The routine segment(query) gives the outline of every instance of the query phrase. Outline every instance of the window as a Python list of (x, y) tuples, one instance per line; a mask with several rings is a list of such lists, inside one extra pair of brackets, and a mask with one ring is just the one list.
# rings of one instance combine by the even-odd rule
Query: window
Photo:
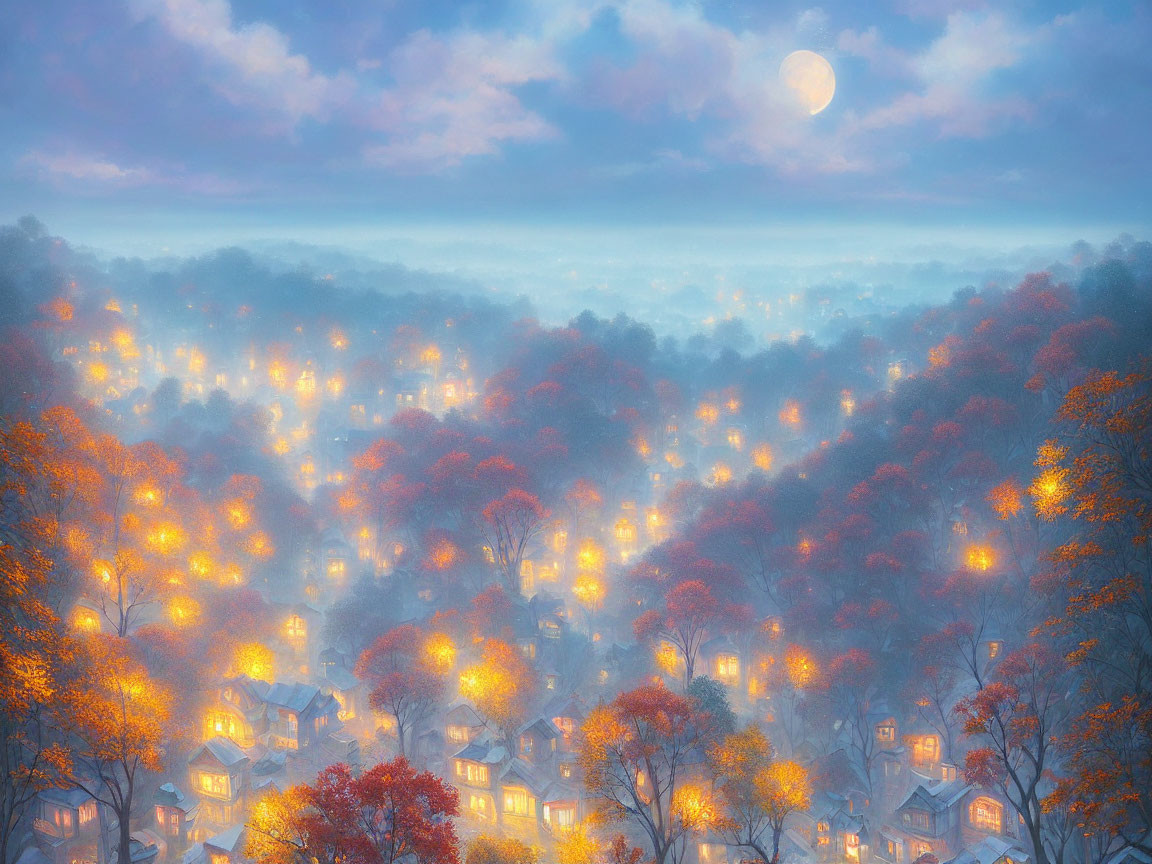
[(519, 738), (519, 746), (521, 755), (530, 756), (533, 754), (534, 748), (534, 741), (531, 736), (524, 735)]
[(298, 720), (295, 714), (289, 714), (286, 719), (286, 725), (288, 737), (294, 739), (298, 738)]
[(895, 740), (895, 725), (891, 723), (885, 723), (876, 726), (876, 737), (878, 741), (887, 742), (891, 742)]
[(484, 796), (469, 795), (469, 808), (477, 815), (482, 818), (487, 818), (487, 800)]
[(930, 814), (921, 810), (911, 809), (903, 811), (902, 818), (903, 824), (915, 828), (927, 830), (931, 828), (931, 821)]
[(572, 766), (568, 763), (563, 763), (559, 765), (559, 773), (560, 777), (566, 779), (571, 778), (572, 774)]
[(230, 860), (228, 855), (221, 853), (212, 853), (210, 856), (210, 864), (230, 864)]
[(456, 760), (456, 776), (467, 783), (475, 785), (485, 785), (489, 782), (488, 767), (486, 766), (462, 760)]
[(534, 815), (536, 802), (534, 797), (526, 789), (519, 787), (504, 787), (503, 793), (504, 807), (504, 812), (511, 815), (526, 816)]
[(555, 690), (557, 686), (558, 680), (558, 676), (554, 674), (548, 674), (545, 678), (546, 689)]
[(830, 827), (829, 822), (825, 821), (819, 821), (817, 824), (817, 828), (818, 832), (824, 833), (828, 832)]
[(220, 774), (201, 772), (199, 779), (199, 787), (203, 793), (217, 797), (228, 797), (230, 793), (230, 789), (229, 778), (227, 774)]
[(288, 620), (286, 628), (288, 638), (294, 640), (302, 640), (306, 638), (307, 632), (306, 623), (302, 617), (298, 615), (292, 615)]
[(991, 641), (988, 645), (988, 649), (989, 659), (994, 659), (1000, 655), (1002, 643), (998, 641)]
[(544, 819), (546, 823), (554, 827), (568, 828), (575, 824), (575, 806), (566, 802), (558, 802), (551, 804), (544, 805)]
[(941, 764), (942, 781), (948, 781), (955, 780), (958, 775), (958, 769), (956, 765), (945, 763)]
[(982, 796), (973, 800), (969, 806), (969, 822), (975, 828), (1001, 834), (1003, 828), (1003, 807), (997, 800)]
[(235, 719), (232, 715), (224, 711), (209, 713), (209, 723), (208, 723), (210, 735), (219, 735), (234, 739), (237, 733)]
[(60, 807), (52, 807), (48, 821), (54, 826), (56, 836), (61, 837), (69, 837), (73, 836), (74, 823), (71, 809)]
[(698, 843), (698, 858), (701, 864), (724, 864), (727, 860), (727, 848), (724, 844), (714, 843), (702, 843)]
[(528, 659), (534, 659), (536, 655), (536, 644), (532, 641), (522, 641), (520, 645), (521, 652), (524, 657)]
[(911, 736), (910, 741), (912, 748), (912, 763), (920, 767), (930, 765), (938, 761), (940, 754), (940, 748), (939, 737), (935, 735), (923, 735), (921, 736)]
[(826, 846), (830, 845), (830, 838), (827, 836), (819, 836), (817, 839), (817, 846)]
[(735, 654), (722, 654), (717, 657), (716, 664), (716, 670), (717, 679), (725, 683), (732, 683), (738, 680), (739, 676), (739, 657)]
[(97, 816), (97, 806), (95, 801), (87, 801), (78, 808), (80, 826), (86, 825), (96, 820)]
[(446, 736), (449, 742), (456, 744), (465, 743), (469, 740), (468, 731), (468, 727), (461, 725), (450, 725), (446, 727)]
[(920, 841), (912, 841), (911, 846), (914, 859), (921, 857), (921, 856), (932, 852), (932, 847), (927, 843)]
[(887, 842), (887, 851), (889, 859), (896, 864), (901, 864), (903, 856), (903, 848), (902, 844), (890, 839)]

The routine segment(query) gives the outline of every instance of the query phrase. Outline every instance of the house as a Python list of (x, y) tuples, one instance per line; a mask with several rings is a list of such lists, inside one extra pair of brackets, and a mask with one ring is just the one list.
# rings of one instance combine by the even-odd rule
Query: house
[(67, 789), (47, 789), (38, 793), (33, 805), (32, 828), (38, 847), (53, 864), (94, 864), (106, 860), (106, 854), (118, 835), (118, 821), (105, 807), (104, 818), (100, 817), (100, 806), (90, 793), (80, 788)]
[(894, 825), (885, 827), (881, 832), (885, 839), (879, 855), (893, 864), (904, 864), (930, 852), (942, 860), (956, 856), (965, 848), (972, 849), (990, 836), (1009, 843), (1020, 838), (1020, 830), (1010, 805), (999, 793), (978, 788), (957, 777), (947, 780), (919, 783), (894, 813)]
[(558, 742), (562, 738), (562, 733), (550, 720), (540, 717), (523, 725), (516, 733), (516, 756), (534, 766), (551, 766)]
[(318, 743), (331, 733), (340, 729), (339, 713), (340, 705), (334, 696), (324, 693), (314, 685), (298, 683), (291, 684), (275, 683), (268, 690), (264, 698), (268, 746), (297, 750), (304, 749)]
[(531, 843), (539, 839), (543, 818), (544, 794), (549, 784), (543, 773), (521, 758), (514, 758), (506, 763), (499, 771), (499, 803), (498, 822), (505, 833), (510, 834)]
[(199, 803), (198, 798), (187, 796), (172, 783), (165, 783), (159, 787), (154, 797), (156, 825), (158, 831), (167, 840), (170, 851), (181, 850), (201, 838), (197, 836), (196, 821), (199, 811)]
[(702, 643), (699, 652), (700, 665), (705, 670), (701, 673), (708, 676), (739, 693), (743, 688), (745, 665), (742, 658), (742, 653), (731, 637), (725, 634)]
[(227, 738), (217, 736), (203, 743), (188, 758), (190, 785), (201, 798), (201, 816), (207, 824), (223, 827), (242, 819), (249, 780), (248, 776), (249, 758), (236, 744)]
[(475, 710), (468, 702), (458, 701), (447, 710), (444, 717), (444, 744), (451, 751), (446, 755), (450, 757), (464, 745), (469, 744), (480, 736), (485, 728), (484, 722)]
[(361, 725), (358, 721), (363, 721), (370, 713), (361, 681), (346, 667), (331, 665), (324, 672), (324, 682), (322, 689), (336, 699), (339, 704), (337, 716), (343, 725)]
[(972, 846), (967, 848), (954, 857), (943, 864), (1030, 864), (1030, 856), (1018, 847), (997, 837), (987, 837)]
[(264, 699), (270, 687), (269, 683), (252, 679), (244, 674), (225, 681), (218, 691), (216, 700), (206, 710), (204, 720), (204, 741), (216, 737), (224, 737), (241, 747), (253, 747), (264, 730)]
[(499, 817), (496, 810), (495, 793), (498, 767), (508, 759), (508, 753), (503, 746), (493, 743), (488, 735), (484, 735), (474, 740), (452, 756), (451, 763), (452, 780), (460, 790), (461, 803), (465, 806), (465, 813), (478, 821), (497, 824)]
[(246, 826), (242, 823), (236, 824), (204, 841), (202, 864), (247, 864), (248, 859), (244, 857), (243, 852), (245, 845)]

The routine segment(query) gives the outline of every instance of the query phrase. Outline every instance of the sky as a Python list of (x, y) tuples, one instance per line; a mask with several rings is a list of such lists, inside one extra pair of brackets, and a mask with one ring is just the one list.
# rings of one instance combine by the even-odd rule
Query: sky
[[(394, 256), (500, 232), (502, 249), (531, 234), (537, 251), (570, 231), (589, 237), (643, 236), (652, 259), (676, 248), (661, 227), (705, 227), (719, 237), (713, 254), (725, 254), (724, 228), (762, 226), (782, 253), (795, 252), (788, 238), (803, 234), (805, 254), (846, 255), (848, 249), (947, 242), (988, 251), (1000, 245), (1104, 239), (1151, 224), (1152, 5), (1145, 2), (1000, 2), (925, 0), (801, 3), (756, 0), (496, 0), (482, 3), (440, 0), (0, 0), (7, 24), (0, 32), (0, 219), (34, 213), (57, 232), (109, 249), (138, 252), (228, 242), (229, 238), (359, 239), (365, 249), (382, 237), (436, 235), (432, 247), (413, 241)], [(799, 108), (777, 73), (784, 56), (801, 49), (820, 53), (834, 68), (837, 88), (829, 106), (815, 116)]]

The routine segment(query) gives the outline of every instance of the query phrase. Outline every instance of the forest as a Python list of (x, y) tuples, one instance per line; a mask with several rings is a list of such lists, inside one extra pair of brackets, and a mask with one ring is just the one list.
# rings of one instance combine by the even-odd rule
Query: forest
[(635, 319), (582, 314), (561, 325), (538, 320), (530, 303), (401, 277), (352, 286), (306, 267), (274, 269), (241, 249), (156, 261), (98, 258), (28, 217), (0, 229), (0, 864), (842, 864), (1149, 864), (1152, 842), (1152, 244), (1125, 238), (1009, 284), (957, 285), (949, 301), (890, 309), (854, 307), (845, 291), (786, 295), (764, 314), (804, 319), (820, 333), (734, 348), (724, 330), (676, 340)]

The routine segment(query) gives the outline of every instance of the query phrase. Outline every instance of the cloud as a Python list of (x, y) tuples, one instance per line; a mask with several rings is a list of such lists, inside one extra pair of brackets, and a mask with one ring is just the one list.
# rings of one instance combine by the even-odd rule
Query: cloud
[(222, 95), (234, 104), (252, 106), (280, 115), (293, 125), (306, 118), (324, 120), (340, 104), (349, 98), (354, 88), (352, 78), (344, 73), (330, 76), (314, 71), (307, 57), (290, 52), (287, 36), (266, 23), (258, 22), (236, 26), (228, 0), (134, 0), (134, 7), (141, 18), (155, 18), (172, 37), (196, 50), (218, 71), (213, 84)]
[(525, 83), (562, 80), (565, 71), (555, 58), (550, 43), (526, 36), (461, 32), (444, 38), (423, 30), (412, 35), (390, 55), (387, 65), (395, 83), (372, 96), (363, 119), (369, 127), (385, 135), (386, 143), (368, 145), (363, 152), (369, 162), (408, 171), (432, 171), (456, 165), (465, 157), (496, 154), (504, 142), (539, 140), (557, 135), (557, 130), (542, 117), (525, 107), (514, 91)]
[(51, 154), (36, 149), (27, 153), (20, 161), (22, 166), (38, 174), (52, 178), (88, 181), (104, 184), (131, 185), (139, 185), (147, 182), (150, 177), (149, 171), (139, 168), (127, 168), (100, 157), (69, 152)]
[(25, 154), (19, 161), (20, 166), (25, 170), (54, 183), (74, 185), (78, 183), (97, 188), (135, 188), (154, 187), (207, 196), (226, 196), (248, 192), (254, 188), (252, 184), (237, 182), (208, 173), (189, 172), (182, 169), (161, 169), (139, 166), (127, 167), (100, 156), (69, 150), (54, 152), (35, 149)]

